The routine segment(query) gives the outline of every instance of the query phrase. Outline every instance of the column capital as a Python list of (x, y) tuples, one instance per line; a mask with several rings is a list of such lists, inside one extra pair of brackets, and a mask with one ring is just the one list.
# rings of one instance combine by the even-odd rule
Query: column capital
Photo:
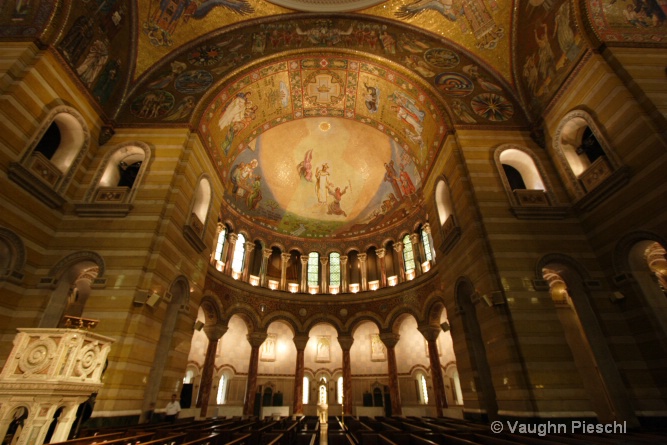
[(320, 263), (324, 266), (326, 266), (328, 263), (329, 259), (326, 257), (320, 257)]
[(203, 330), (209, 340), (218, 340), (228, 331), (228, 326), (223, 325), (219, 324), (213, 325), (205, 325), (202, 330)]
[(273, 250), (269, 248), (266, 248), (262, 250), (262, 256), (267, 259), (272, 255), (273, 251)]
[(268, 332), (255, 331), (247, 334), (247, 338), (252, 348), (259, 348), (266, 339), (268, 336)]
[(293, 341), (295, 345), (297, 350), (304, 350), (310, 338), (308, 335), (295, 335), (293, 339)]
[(228, 236), (229, 241), (234, 243), (236, 242), (238, 238), (238, 234), (234, 233), (229, 233)]
[(434, 326), (426, 324), (424, 325), (419, 325), (418, 328), (419, 331), (424, 337), (428, 342), (436, 341), (442, 329), (440, 326)]
[(393, 247), (395, 251), (401, 253), (403, 250), (403, 243), (399, 241), (399, 242), (394, 243)]
[(386, 249), (384, 248), (379, 248), (381, 249), (376, 249), (376, 254), (379, 259), (384, 258), (384, 257), (386, 253)]
[(431, 233), (431, 228), (429, 223), (424, 223), (422, 226), (422, 231), (423, 231), (430, 235)]
[(412, 233), (408, 236), (410, 236), (410, 239), (414, 246), (420, 242), (420, 235), (416, 233)]
[(285, 252), (281, 253), (281, 257), (283, 261), (287, 261), (291, 258), (291, 254), (289, 253), (283, 253)]
[(382, 341), (388, 349), (393, 349), (399, 340), (400, 339), (400, 335), (392, 332), (385, 332), (379, 334)]
[(255, 243), (253, 242), (248, 241), (244, 244), (247, 253), (248, 252), (252, 252), (255, 248)]
[(340, 345), (343, 351), (349, 351), (355, 339), (351, 336), (347, 336), (343, 335), (345, 336), (338, 336), (338, 342)]
[(348, 260), (348, 256), (346, 255), (341, 255), (340, 258), (341, 264), (346, 264)]
[(358, 260), (363, 263), (366, 262), (367, 258), (367, 254), (365, 253), (359, 253), (357, 256)]
[(300, 258), (301, 263), (304, 267), (305, 266), (308, 264), (309, 258), (308, 256), (303, 256), (303, 254)]

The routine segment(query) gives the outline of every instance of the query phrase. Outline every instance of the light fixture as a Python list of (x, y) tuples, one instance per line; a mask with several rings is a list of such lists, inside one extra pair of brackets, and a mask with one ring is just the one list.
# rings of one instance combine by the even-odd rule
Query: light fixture
[(238, 280), (240, 278), (241, 274), (239, 271), (232, 270), (232, 274), (231, 275), (233, 279)]
[(379, 289), (379, 280), (376, 280), (368, 282), (369, 289), (374, 291), (375, 290)]
[(308, 288), (309, 293), (313, 295), (318, 293), (319, 287), (320, 286), (314, 285), (309, 285)]
[(270, 280), (269, 279), (268, 284), (269, 289), (274, 290), (278, 289), (278, 282), (275, 280)]
[(297, 283), (288, 283), (288, 289), (291, 293), (295, 293), (298, 292), (299, 287)]
[(359, 292), (359, 287), (360, 287), (358, 283), (354, 283), (349, 285), (349, 290), (351, 293), (355, 293)]
[(398, 281), (398, 277), (395, 275), (387, 278), (389, 287), (390, 286), (394, 286), (397, 285)]
[(422, 266), (422, 270), (424, 273), (429, 271), (431, 267), (431, 265), (430, 261), (426, 261), (420, 266)]
[(249, 278), (249, 283), (254, 286), (258, 286), (259, 284), (259, 278), (258, 276), (250, 275)]
[(340, 290), (339, 286), (330, 286), (329, 289), (330, 293), (334, 295), (338, 294)]
[(415, 277), (415, 271), (414, 269), (407, 272), (406, 273), (406, 279), (409, 280), (413, 280)]

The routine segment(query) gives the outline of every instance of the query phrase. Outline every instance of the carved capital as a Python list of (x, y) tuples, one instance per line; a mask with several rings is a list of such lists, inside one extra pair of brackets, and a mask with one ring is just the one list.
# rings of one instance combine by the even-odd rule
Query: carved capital
[(216, 341), (220, 339), (228, 330), (228, 326), (217, 324), (213, 325), (206, 325), (202, 328), (207, 337), (211, 341)]
[(338, 342), (340, 345), (343, 351), (349, 351), (351, 348), (354, 341), (354, 338), (351, 336), (338, 336)]
[(309, 336), (307, 335), (296, 335), (293, 339), (294, 342), (297, 349), (298, 350), (304, 350), (309, 340)]
[(392, 332), (387, 332), (383, 333), (380, 333), (380, 338), (385, 345), (388, 349), (393, 349), (399, 340), (400, 339), (400, 335)]
[(436, 341), (442, 329), (440, 326), (423, 325), (419, 325), (418, 328), (419, 331), (424, 337), (427, 341), (432, 342)]
[(256, 331), (248, 334), (247, 333), (247, 338), (252, 348), (258, 348), (261, 346), (268, 336), (267, 332)]

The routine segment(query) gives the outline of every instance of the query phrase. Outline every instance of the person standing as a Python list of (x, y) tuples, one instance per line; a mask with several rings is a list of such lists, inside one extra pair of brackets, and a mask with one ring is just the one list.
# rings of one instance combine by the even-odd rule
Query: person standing
[(165, 420), (169, 422), (175, 422), (181, 410), (181, 407), (176, 395), (177, 394), (172, 394), (171, 401), (167, 405), (165, 409)]

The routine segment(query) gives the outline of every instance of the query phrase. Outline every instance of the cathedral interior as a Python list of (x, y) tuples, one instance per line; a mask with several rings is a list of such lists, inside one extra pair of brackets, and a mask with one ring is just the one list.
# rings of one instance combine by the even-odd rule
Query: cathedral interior
[(110, 427), (150, 422), (177, 393), (184, 417), (345, 416), (445, 417), (472, 421), (582, 419), (594, 424), (622, 422), (632, 429), (653, 428), (667, 419), (667, 5), (656, 0), (80, 0), (0, 1), (0, 389), (0, 437), (4, 443), (35, 444), (67, 439), (80, 424), (82, 403), (91, 407), (85, 426)]

